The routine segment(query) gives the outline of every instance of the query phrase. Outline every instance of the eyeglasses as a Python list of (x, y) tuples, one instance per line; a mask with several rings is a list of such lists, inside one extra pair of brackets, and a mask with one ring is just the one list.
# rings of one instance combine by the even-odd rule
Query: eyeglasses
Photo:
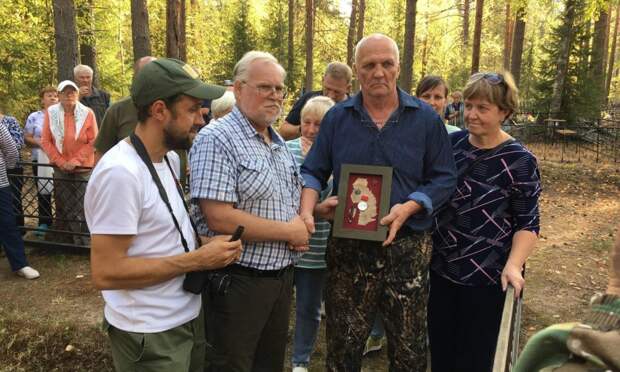
[(245, 81), (241, 82), (257, 90), (259, 94), (263, 97), (267, 97), (274, 93), (277, 97), (281, 97), (282, 99), (286, 98), (287, 94), (287, 86), (275, 86), (263, 84), (253, 85)]
[(484, 73), (480, 72), (473, 75), (472, 75), (471, 79), (472, 81), (476, 81), (481, 79), (485, 79), (489, 84), (494, 85), (498, 85), (505, 82), (503, 75), (496, 73)]

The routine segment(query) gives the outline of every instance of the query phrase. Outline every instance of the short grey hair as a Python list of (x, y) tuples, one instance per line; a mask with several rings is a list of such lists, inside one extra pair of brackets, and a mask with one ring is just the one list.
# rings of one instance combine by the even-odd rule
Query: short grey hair
[(346, 64), (341, 62), (332, 62), (327, 65), (324, 76), (326, 75), (338, 80), (344, 80), (348, 83), (351, 83), (352, 77), (352, 71), (350, 67)]
[(222, 113), (229, 111), (235, 105), (236, 101), (234, 94), (230, 91), (226, 91), (220, 98), (216, 99), (211, 102), (211, 111), (214, 117), (220, 117)]
[(397, 63), (400, 63), (399, 50), (397, 43), (393, 39), (388, 36), (379, 33), (375, 33), (362, 38), (358, 42), (355, 47), (354, 59), (356, 63), (357, 62), (359, 54), (360, 49), (363, 44), (370, 40), (388, 40), (392, 46), (393, 51), (394, 51)]
[(233, 81), (244, 81), (248, 79), (249, 66), (254, 62), (260, 60), (274, 63), (278, 68), (281, 71), (283, 79), (286, 78), (286, 73), (285, 69), (281, 66), (277, 59), (271, 54), (267, 52), (253, 50), (246, 53), (236, 64), (233, 70)]
[(307, 115), (315, 115), (318, 119), (322, 120), (322, 119), (329, 109), (335, 105), (334, 101), (330, 98), (325, 96), (316, 96), (307, 101), (307, 102), (302, 108), (300, 116), (302, 120)]
[(93, 69), (90, 66), (82, 64), (79, 64), (75, 66), (73, 70), (74, 77), (77, 77), (78, 74), (83, 72), (87, 72), (88, 73), (92, 76), (94, 72), (93, 73)]

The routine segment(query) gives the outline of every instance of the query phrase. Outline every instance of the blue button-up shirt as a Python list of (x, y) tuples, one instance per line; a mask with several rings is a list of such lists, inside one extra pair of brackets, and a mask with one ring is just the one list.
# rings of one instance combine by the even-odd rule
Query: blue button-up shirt
[[(275, 221), (289, 221), (298, 214), (302, 182), (294, 157), (287, 148), (282, 138), (269, 126), (272, 143), (268, 145), (262, 137), (251, 125), (245, 116), (235, 107), (231, 113), (203, 128), (196, 137), (190, 152), (192, 217), (200, 234), (212, 236), (217, 233), (210, 230), (199, 206), (200, 199), (215, 200), (234, 204), (236, 208), (256, 216)], [(262, 242), (244, 242), (244, 249), (238, 264), (262, 270), (280, 269), (297, 261), (301, 254), (290, 250), (286, 241), (264, 241)]]
[(301, 169), (305, 185), (320, 192), (333, 172), (334, 178), (333, 194), (337, 194), (341, 164), (392, 166), (393, 172), (390, 206), (412, 200), (422, 205), (425, 211), (412, 216), (405, 224), (414, 230), (419, 231), (430, 229), (432, 222), (431, 217), (433, 210), (448, 200), (454, 190), (456, 183), (456, 172), (450, 143), (445, 126), (440, 118), (430, 106), (398, 89), (399, 106), (380, 131), (363, 107), (361, 92), (329, 110), (323, 119), (319, 133)]

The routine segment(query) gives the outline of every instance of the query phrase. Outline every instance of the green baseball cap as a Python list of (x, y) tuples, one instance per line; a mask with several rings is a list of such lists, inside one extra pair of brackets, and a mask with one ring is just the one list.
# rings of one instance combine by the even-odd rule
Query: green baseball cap
[(166, 58), (159, 58), (144, 65), (135, 77), (131, 87), (131, 96), (134, 102), (138, 106), (145, 106), (157, 100), (174, 96), (179, 94), (183, 94), (200, 99), (216, 99), (222, 96), (225, 92), (225, 88), (221, 86), (206, 84), (201, 81), (197, 72), (190, 66), (184, 62), (176, 59)]

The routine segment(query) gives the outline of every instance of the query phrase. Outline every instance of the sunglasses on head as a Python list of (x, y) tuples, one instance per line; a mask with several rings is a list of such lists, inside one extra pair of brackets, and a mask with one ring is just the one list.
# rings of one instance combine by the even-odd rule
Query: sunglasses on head
[(473, 75), (472, 76), (473, 80), (477, 80), (484, 79), (490, 84), (493, 85), (497, 85), (503, 83), (504, 81), (503, 75), (495, 73), (477, 73)]

